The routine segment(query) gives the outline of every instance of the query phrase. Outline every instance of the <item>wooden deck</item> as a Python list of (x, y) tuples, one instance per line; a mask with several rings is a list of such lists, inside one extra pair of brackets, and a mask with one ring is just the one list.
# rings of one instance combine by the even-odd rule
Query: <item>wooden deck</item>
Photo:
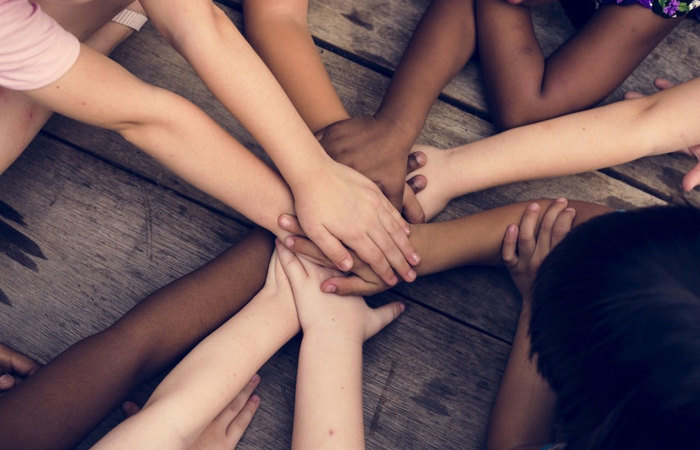
[[(55, 116), (22, 156), (0, 179), (0, 340), (46, 362), (78, 340), (108, 326), (148, 293), (203, 264), (238, 240), (251, 225), (238, 214), (178, 179), (114, 134)], [(467, 267), (423, 278), (411, 285), (403, 285), (368, 300), (375, 304), (401, 298), (407, 305), (407, 313), (366, 345), (364, 403), (367, 444), (370, 449), (483, 448), (487, 422), (509, 350), (519, 308), (518, 295), (502, 269)], [(311, 0), (310, 25), (330, 75), (351, 115), (373, 113), (405, 46), (429, 0), (322, 0)], [(521, 200), (559, 196), (600, 202), (619, 208), (685, 201), (700, 207), (700, 193), (682, 194), (679, 181), (693, 161), (681, 155), (667, 155), (582, 175), (510, 185), (471, 194), (451, 203), (438, 221)], [(256, 147), (251, 138), (217, 103), (181, 57), (162, 40), (150, 24), (119, 47), (112, 57), (140, 77), (190, 98), (250, 148)], [(493, 132), (484, 103), (478, 66), (473, 60), (445, 90), (431, 112), (420, 140), (444, 148), (485, 137)], [(261, 369), (261, 407), (239, 448), (288, 448), (291, 437), (297, 339), (288, 344)], [(682, 23), (607, 101), (617, 100), (626, 89), (649, 91), (653, 77), (666, 74), (680, 81), (700, 75), (700, 28), (694, 20)], [(573, 30), (557, 5), (537, 10), (538, 32), (548, 52)], [(122, 418), (117, 411), (80, 446), (88, 446)], [(241, 25), (240, 5), (234, 0), (225, 7), (236, 24)]]

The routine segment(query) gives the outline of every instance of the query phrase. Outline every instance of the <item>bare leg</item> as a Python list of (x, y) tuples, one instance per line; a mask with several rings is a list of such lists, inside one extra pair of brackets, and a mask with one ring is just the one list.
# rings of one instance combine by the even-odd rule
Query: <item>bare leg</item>
[(272, 247), (271, 236), (256, 230), (238, 244), (203, 267), (161, 289), (145, 299), (111, 327), (76, 344), (3, 396), (0, 402), (0, 440), (5, 448), (38, 449), (70, 448), (124, 399), (135, 386), (153, 376), (189, 349), (243, 306), (263, 284)]

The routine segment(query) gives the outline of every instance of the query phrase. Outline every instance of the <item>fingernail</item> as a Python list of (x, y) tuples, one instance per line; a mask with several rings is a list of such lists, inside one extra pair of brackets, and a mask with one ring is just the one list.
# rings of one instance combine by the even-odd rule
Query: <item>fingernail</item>
[(254, 394), (250, 397), (249, 401), (251, 401), (253, 403), (259, 403), (260, 401), (260, 397), (258, 395)]
[(352, 265), (352, 261), (350, 258), (346, 258), (341, 262), (340, 266), (342, 270), (347, 271), (351, 269)]
[(407, 224), (404, 229), (405, 231), (405, 233), (408, 237), (410, 234), (410, 228)]
[(284, 217), (280, 218), (280, 225), (284, 227), (288, 227), (291, 226), (291, 220), (287, 217)]
[(567, 200), (564, 198), (557, 198), (556, 201), (558, 203), (565, 203)]
[(13, 378), (12, 376), (8, 374), (3, 374), (5, 375), (0, 376), (0, 386), (10, 385), (9, 384), (13, 382)]
[(336, 286), (334, 285), (326, 285), (323, 290), (327, 293), (332, 293), (336, 292)]
[(395, 286), (398, 282), (398, 278), (394, 275), (392, 275), (389, 279), (389, 284), (393, 286), (394, 284)]
[(294, 239), (292, 237), (289, 237), (285, 238), (284, 244), (289, 248), (293, 247), (294, 243)]
[(420, 263), (421, 258), (420, 257), (417, 253), (414, 252), (410, 257), (410, 260), (414, 265)]
[(512, 224), (508, 226), (507, 231), (510, 235), (511, 234), (515, 233), (517, 228), (515, 224)]
[(420, 153), (416, 155), (415, 156), (415, 160), (420, 164), (424, 164), (426, 160), (426, 156), (424, 154)]
[(400, 312), (403, 313), (405, 311), (406, 307), (404, 303), (400, 303), (399, 306)]
[(260, 376), (257, 374), (255, 374), (251, 379), (250, 381), (253, 383), (257, 383), (260, 379)]
[(529, 205), (528, 209), (531, 211), (537, 211), (540, 207), (538, 203), (533, 203)]
[(565, 210), (565, 211), (574, 212), (575, 212), (575, 209), (571, 207), (567, 207)]
[(416, 278), (416, 272), (412, 269), (407, 272), (407, 281), (413, 282)]

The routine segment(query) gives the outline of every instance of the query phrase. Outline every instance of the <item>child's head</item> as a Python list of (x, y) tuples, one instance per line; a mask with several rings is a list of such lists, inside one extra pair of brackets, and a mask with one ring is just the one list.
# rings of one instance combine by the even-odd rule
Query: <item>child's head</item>
[(700, 448), (700, 210), (688, 207), (655, 207), (597, 217), (572, 231), (552, 252), (541, 265), (534, 286), (531, 326), (532, 352), (537, 359), (538, 368), (558, 395), (558, 410), (563, 423), (568, 450), (581, 449)]

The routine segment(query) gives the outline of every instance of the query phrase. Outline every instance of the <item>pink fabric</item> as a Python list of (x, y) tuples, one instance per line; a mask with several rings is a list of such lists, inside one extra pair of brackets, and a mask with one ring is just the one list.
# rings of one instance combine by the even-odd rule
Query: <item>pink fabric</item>
[(80, 50), (80, 44), (76, 37), (66, 31), (49, 16), (42, 11), (39, 6), (26, 0), (0, 0), (0, 86), (15, 90), (28, 90), (43, 87), (55, 81), (65, 74), (77, 60)]

